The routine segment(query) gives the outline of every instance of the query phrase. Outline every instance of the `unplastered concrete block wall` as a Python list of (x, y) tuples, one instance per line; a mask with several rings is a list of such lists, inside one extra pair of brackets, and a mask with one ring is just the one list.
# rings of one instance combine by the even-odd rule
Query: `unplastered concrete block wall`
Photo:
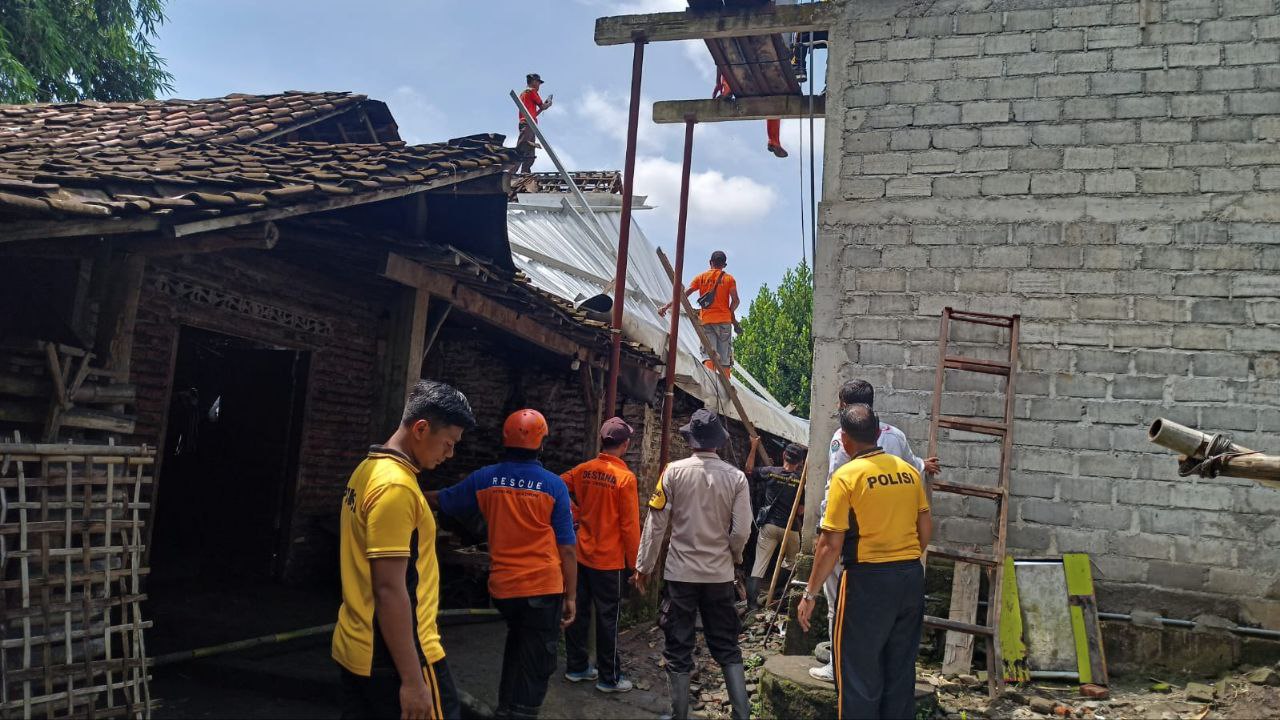
[[(843, 378), (866, 377), (879, 389), (878, 409), (925, 452), (942, 307), (1023, 316), (1009, 526), (1010, 549), (1023, 556), (1085, 551), (1095, 557), (1102, 608), (1118, 612), (1141, 606), (1187, 617), (1204, 611), (1280, 628), (1280, 493), (1245, 481), (1179, 479), (1174, 456), (1146, 442), (1146, 427), (1157, 416), (1232, 436), (1243, 445), (1280, 453), (1280, 50), (1280, 4), (1275, 0), (1148, 0), (1143, 19), (1137, 3), (1007, 1), (877, 2), (846, 2), (844, 21), (832, 30), (821, 240), (817, 265), (814, 447), (825, 447), (830, 436), (835, 389)], [(944, 431), (939, 450), (949, 480), (978, 484), (995, 482), (1000, 448), (988, 438)], [(991, 502), (935, 495), (941, 539), (956, 544), (987, 542), (994, 513)], [(994, 418), (1003, 412), (992, 376), (949, 375), (944, 413)], [(981, 331), (957, 329), (961, 352), (994, 358)]]

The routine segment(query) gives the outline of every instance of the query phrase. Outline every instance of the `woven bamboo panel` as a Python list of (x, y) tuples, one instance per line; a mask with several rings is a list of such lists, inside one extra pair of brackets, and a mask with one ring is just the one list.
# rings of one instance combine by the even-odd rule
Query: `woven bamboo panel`
[(146, 509), (144, 486), (151, 484), (155, 451), (145, 447), (0, 443), (0, 622), (4, 630), (0, 646), (0, 668), (3, 672), (0, 718), (149, 718), (152, 710), (143, 631), (149, 626), (140, 613)]

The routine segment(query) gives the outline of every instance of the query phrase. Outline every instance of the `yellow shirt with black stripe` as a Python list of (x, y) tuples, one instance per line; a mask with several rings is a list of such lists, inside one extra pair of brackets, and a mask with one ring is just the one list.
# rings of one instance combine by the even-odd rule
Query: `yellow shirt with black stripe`
[(845, 565), (859, 563), (878, 563), (918, 559), (921, 555), (917, 525), (918, 514), (930, 510), (921, 477), (914, 466), (876, 447), (857, 455), (833, 473), (828, 491), (825, 514), (821, 524), (822, 530), (846, 533), (843, 551)]
[(343, 599), (332, 641), (332, 657), (350, 672), (368, 677), (373, 667), (394, 667), (376, 619), (371, 573), (371, 560), (382, 558), (408, 558), (406, 580), (419, 658), (424, 664), (437, 662), (445, 656), (437, 625), (439, 574), (435, 547), (437, 531), (435, 521), (417, 481), (417, 469), (408, 457), (392, 449), (375, 446), (350, 477), (342, 501), (340, 536), (340, 564)]

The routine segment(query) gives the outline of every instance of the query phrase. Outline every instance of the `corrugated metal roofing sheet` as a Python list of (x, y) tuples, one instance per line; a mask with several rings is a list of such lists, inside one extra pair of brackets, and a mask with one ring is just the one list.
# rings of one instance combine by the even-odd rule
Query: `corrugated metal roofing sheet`
[[(607, 239), (589, 231), (573, 212), (537, 197), (538, 202), (513, 203), (508, 209), (508, 232), (514, 262), (537, 287), (569, 300), (600, 294), (611, 281), (615, 271), (621, 213), (618, 207), (595, 208), (594, 212), (608, 233)], [(633, 218), (629, 246), (627, 290), (623, 329), (625, 337), (652, 348), (664, 358), (670, 321), (659, 316), (656, 310), (670, 299), (671, 285), (652, 245)], [(734, 418), (738, 416), (713, 373), (702, 365), (701, 347), (691, 322), (682, 316), (677, 359), (677, 384), (717, 411)], [(790, 414), (781, 406), (734, 379), (735, 390), (752, 422), (760, 429), (794, 442), (808, 443), (808, 421)]]

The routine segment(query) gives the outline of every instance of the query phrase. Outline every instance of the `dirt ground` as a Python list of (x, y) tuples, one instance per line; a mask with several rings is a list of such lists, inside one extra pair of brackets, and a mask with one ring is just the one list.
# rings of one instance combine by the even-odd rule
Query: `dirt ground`
[(1075, 685), (1035, 682), (1019, 687), (1011, 687), (1008, 694), (993, 704), (988, 700), (984, 681), (972, 676), (944, 678), (933, 668), (921, 668), (920, 677), (936, 687), (940, 715), (947, 718), (1011, 718), (1022, 720), (1051, 717), (1109, 720), (1124, 718), (1150, 718), (1154, 720), (1240, 720), (1280, 717), (1280, 688), (1268, 683), (1280, 684), (1280, 675), (1273, 668), (1243, 669), (1214, 681), (1177, 680), (1165, 678), (1121, 678), (1111, 683), (1109, 699), (1098, 700), (1083, 697)]

